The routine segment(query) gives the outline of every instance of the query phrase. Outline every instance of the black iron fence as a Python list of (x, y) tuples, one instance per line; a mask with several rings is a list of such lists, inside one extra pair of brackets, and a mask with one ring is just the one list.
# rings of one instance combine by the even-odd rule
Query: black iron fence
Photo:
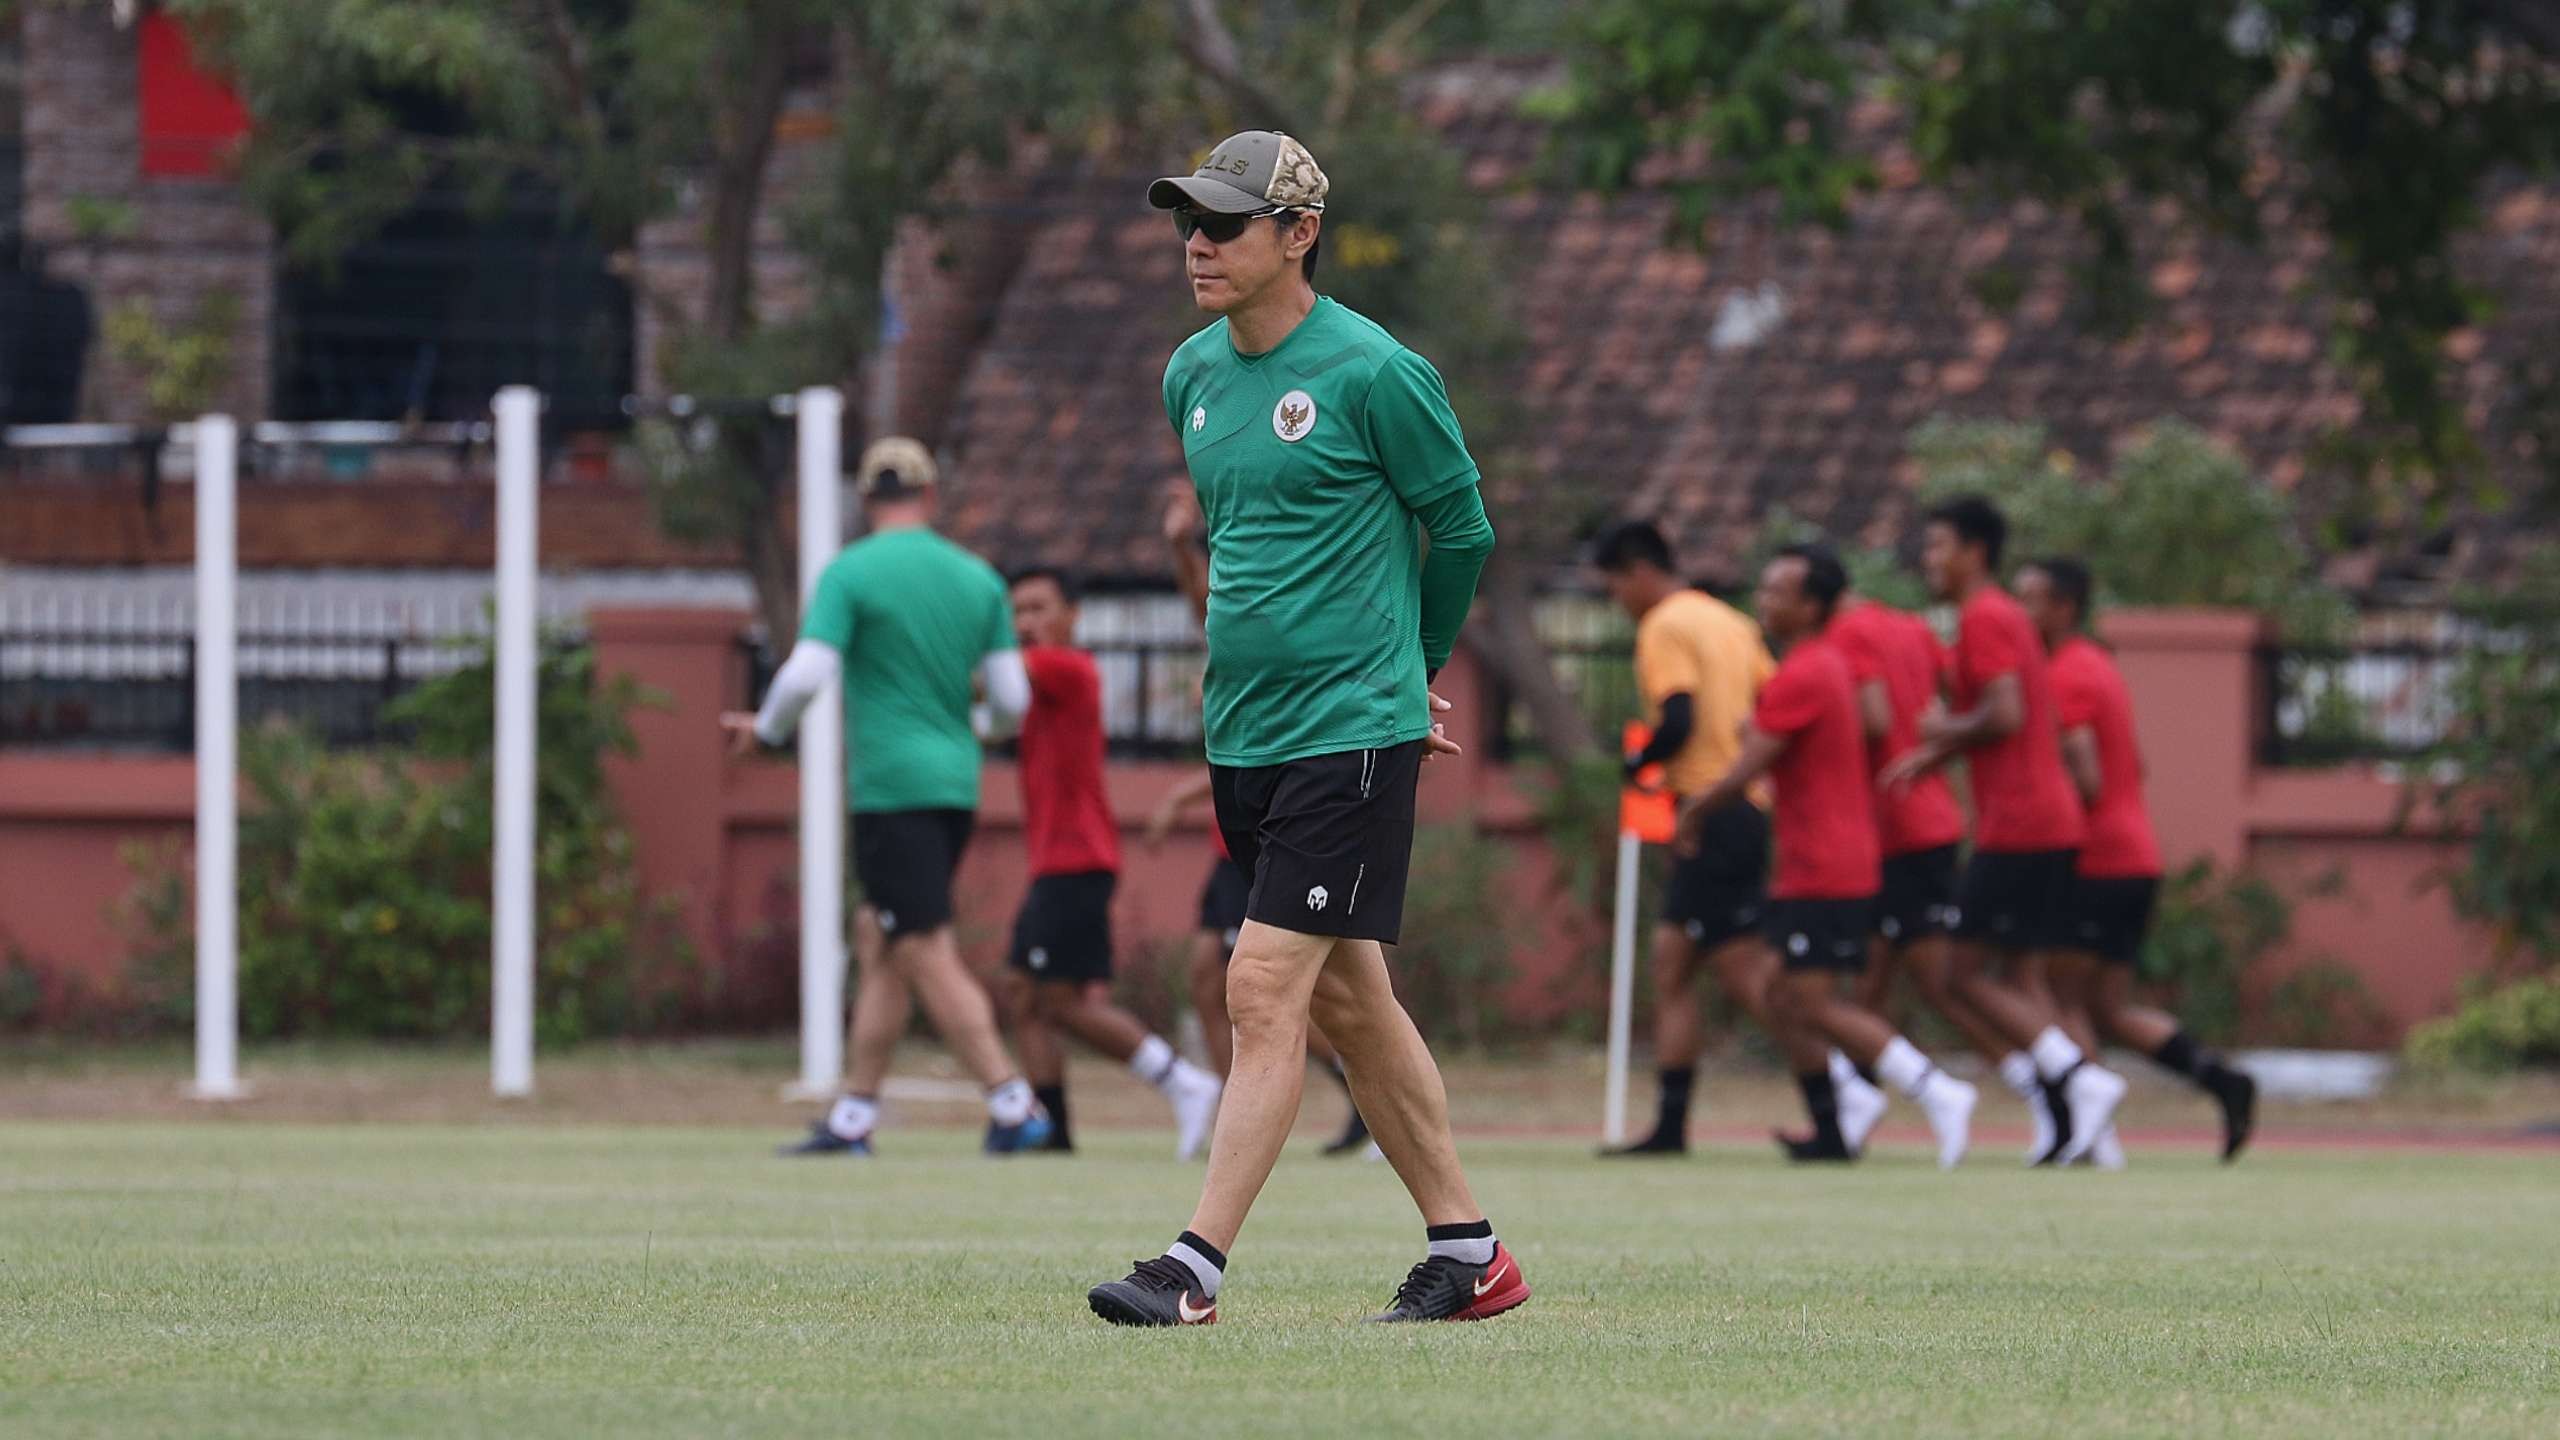
[[(1200, 684), (1206, 654), (1196, 636), (1187, 639), (1118, 637), (1087, 644), (1101, 675), (1107, 748), (1112, 758), (1165, 760), (1204, 759)], [(745, 706), (759, 706), (781, 660), (753, 636), (742, 636), (737, 644), (744, 659)]]
[(2465, 652), (2462, 646), (2444, 641), (2420, 640), (2328, 646), (2284, 645), (2258, 651), (2260, 713), (2258, 731), (2259, 761), (2270, 766), (2309, 768), (2361, 761), (2404, 761), (2422, 757), (2444, 740), (2455, 720), (2454, 681)]
[[(0, 630), (0, 745), (187, 751), (193, 749), (195, 652), (192, 634), (181, 630), (140, 632)], [(237, 643), (240, 724), (247, 728), (278, 718), (303, 726), (327, 744), (345, 747), (397, 742), (407, 736), (383, 717), (387, 705), (427, 680), (471, 664), (479, 649), (472, 641), (395, 636), (258, 632), (241, 634)]]

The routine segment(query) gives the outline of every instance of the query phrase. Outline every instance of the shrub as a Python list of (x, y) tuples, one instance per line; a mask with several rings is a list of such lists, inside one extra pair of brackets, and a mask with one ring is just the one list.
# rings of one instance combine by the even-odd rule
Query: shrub
[[(460, 1037), (485, 1028), (489, 999), (492, 673), (486, 657), (403, 698), (388, 717), (414, 730), (416, 745), (363, 753), (332, 752), (292, 727), (267, 727), (244, 737), (240, 758), (248, 796), (240, 817), (240, 1020), (246, 1036), (347, 1035), (392, 1038)], [(652, 1028), (674, 1010), (674, 978), (687, 955), (670, 903), (641, 894), (629, 843), (603, 782), (603, 756), (632, 750), (626, 712), (643, 697), (629, 683), (599, 684), (588, 650), (551, 646), (541, 661), (536, 811), (537, 1033), (546, 1044)], [(137, 971), (149, 974), (193, 964), (192, 913), (176, 853), (134, 856), (140, 880), (125, 909), (139, 935)]]
[(2423, 1023), (2408, 1038), (2404, 1052), (2413, 1066), (2430, 1071), (2460, 1070), (2499, 1075), (2524, 1066), (2560, 1065), (2560, 975), (2541, 975), (2501, 986), (2473, 985), (2454, 1015)]

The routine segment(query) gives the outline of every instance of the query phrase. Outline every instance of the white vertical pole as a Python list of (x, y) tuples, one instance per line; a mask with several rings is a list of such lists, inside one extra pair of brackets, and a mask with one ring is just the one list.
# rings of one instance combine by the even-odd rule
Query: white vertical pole
[[(846, 804), (840, 695), (823, 693), (804, 713), (797, 736), (800, 791), (801, 1073), (789, 1092), (794, 1098), (815, 1099), (833, 1095), (842, 1083), (846, 927), (842, 878)], [(797, 443), (798, 553), (801, 605), (809, 605), (821, 573), (842, 547), (840, 506), (842, 393), (831, 387), (812, 387), (796, 395)], [(771, 637), (778, 651), (791, 637)]]
[(536, 592), (540, 394), (530, 386), (509, 386), (495, 396), (497, 516), (493, 834), (492, 1027), (492, 1085), (500, 1097), (528, 1096), (532, 1091), (534, 964), (534, 785), (537, 669)]
[(237, 423), (227, 415), (206, 415), (195, 423), (196, 627), (195, 641), (196, 883), (196, 1069), (190, 1095), (205, 1100), (234, 1099), (244, 1093), (237, 1074), (237, 843), (236, 530)]
[(1608, 1024), (1603, 1136), (1606, 1143), (1614, 1145), (1625, 1141), (1638, 893), (1641, 840), (1632, 830), (1619, 831)]

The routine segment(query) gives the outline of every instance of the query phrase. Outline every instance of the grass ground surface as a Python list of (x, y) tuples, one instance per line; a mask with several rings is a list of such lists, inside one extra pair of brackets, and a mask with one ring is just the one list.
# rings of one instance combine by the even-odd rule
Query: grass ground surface
[[(1217, 1329), (1145, 1334), (1101, 1326), (1081, 1292), (1171, 1236), (1199, 1183), (1155, 1128), (1094, 1131), (1077, 1159), (985, 1160), (954, 1126), (903, 1128), (874, 1162), (769, 1159), (791, 1118), (765, 1097), (754, 1116), (648, 1127), (536, 1110), (548, 1123), (282, 1123), (251, 1108), (187, 1120), (0, 1120), (0, 1435), (1093, 1435), (2150, 1434), (2551, 1436), (2560, 1421), (2560, 1153), (2276, 1145), (2226, 1171), (2193, 1147), (2154, 1147), (2123, 1175), (2023, 1173), (2005, 1146), (1946, 1176), (1901, 1141), (1850, 1172), (1787, 1171), (1761, 1147), (1720, 1146), (1685, 1162), (1603, 1166), (1579, 1142), (1481, 1137), (1467, 1145), (1476, 1186), (1537, 1292), (1526, 1308), (1490, 1324), (1391, 1331), (1357, 1325), (1419, 1254), (1418, 1228), (1385, 1166), (1291, 1154), (1244, 1237)], [(1096, 1072), (1077, 1079), (1102, 1112), (1125, 1085)], [(1312, 1091), (1306, 1136), (1331, 1124), (1333, 1102)]]

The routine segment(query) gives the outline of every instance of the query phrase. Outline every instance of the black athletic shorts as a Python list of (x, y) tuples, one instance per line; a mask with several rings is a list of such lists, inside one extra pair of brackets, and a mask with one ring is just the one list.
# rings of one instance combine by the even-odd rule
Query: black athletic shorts
[(1424, 742), (1417, 740), (1388, 748), (1345, 751), (1257, 767), (1212, 766), (1212, 793), (1218, 822), (1230, 853), (1252, 879), (1245, 913), (1250, 919), (1297, 933), (1395, 944), (1399, 936), (1415, 823), (1416, 789)]
[(1663, 901), (1663, 922), (1679, 927), (1703, 951), (1760, 930), (1765, 912), (1770, 835), (1766, 815), (1749, 801), (1737, 801), (1705, 817), (1698, 852), (1686, 858), (1674, 853)]
[(1247, 915), (1252, 880), (1247, 871), (1232, 859), (1221, 856), (1206, 879), (1200, 901), (1198, 929), (1218, 934), (1227, 951), (1232, 951)]
[(953, 917), (952, 882), (974, 828), (974, 812), (955, 809), (857, 812), (852, 820), (855, 869), (865, 903), (876, 910), (884, 937), (926, 933), (949, 924)]
[(2151, 924), (2160, 883), (2157, 877), (2079, 877), (2075, 886), (2069, 938), (2074, 946), (2094, 953), (2107, 962), (2129, 966), (2137, 963)]
[(1764, 933), (1787, 971), (1828, 971), (1855, 975), (1866, 967), (1870, 937), (1874, 932), (1874, 897), (1855, 898), (1786, 898), (1769, 900)]
[(1959, 888), (1959, 846), (1953, 844), (1887, 857), (1882, 862), (1881, 891), (1875, 910), (1875, 932), (1892, 945), (1901, 945), (1949, 931)]
[(1017, 917), (1007, 963), (1041, 981), (1108, 981), (1112, 973), (1111, 904), (1118, 877), (1108, 870), (1034, 877)]
[(1955, 936), (2011, 950), (2050, 949), (2069, 942), (2068, 922), (2076, 884), (2076, 850), (2066, 849), (2034, 852), (1975, 852), (1967, 865), (1958, 891), (1956, 911), (1949, 928)]

